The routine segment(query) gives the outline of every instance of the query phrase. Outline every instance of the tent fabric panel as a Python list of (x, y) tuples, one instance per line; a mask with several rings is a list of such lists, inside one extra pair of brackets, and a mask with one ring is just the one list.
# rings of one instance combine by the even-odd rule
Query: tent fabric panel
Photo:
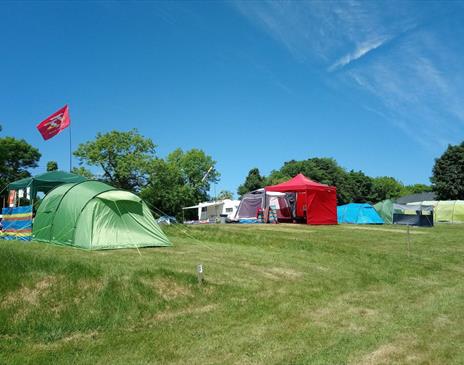
[(432, 227), (433, 225), (433, 215), (407, 214), (398, 213), (394, 213), (393, 216), (393, 224), (404, 225), (417, 226), (428, 227)]
[(257, 212), (258, 209), (263, 207), (263, 195), (248, 195), (250, 196), (245, 195), (240, 204), (236, 214), (236, 218), (241, 219), (256, 218)]
[(92, 249), (92, 244), (93, 232), (95, 228), (94, 223), (94, 215), (97, 206), (99, 202), (97, 199), (93, 199), (88, 202), (82, 211), (76, 223), (76, 228), (74, 234), (72, 245), (78, 247), (86, 249)]
[(359, 224), (383, 224), (384, 222), (375, 209), (371, 205), (367, 204), (354, 203), (350, 203), (342, 206), (337, 207), (337, 217), (338, 223)]
[(287, 192), (292, 191), (294, 192), (305, 191), (309, 189), (318, 190), (326, 190), (333, 187), (323, 184), (318, 183), (309, 179), (302, 174), (298, 174), (293, 178), (283, 183), (265, 187), (265, 190), (268, 191)]
[(111, 190), (100, 194), (98, 196), (99, 199), (107, 200), (112, 201), (129, 201), (140, 202), (143, 200), (136, 195), (127, 191), (121, 190)]
[(95, 196), (101, 193), (111, 190), (115, 190), (115, 188), (101, 182), (95, 181), (85, 181), (70, 188), (64, 197), (57, 209), (52, 224), (52, 232), (51, 241), (55, 243), (73, 245), (73, 240), (75, 227), (82, 210), (89, 201)]
[(87, 179), (79, 175), (74, 174), (62, 171), (53, 171), (31, 177), (26, 178), (13, 182), (8, 185), (8, 189), (11, 190), (26, 189), (24, 188), (31, 187), (31, 196), (35, 199), (37, 192), (41, 191), (42, 192), (47, 193), (57, 186), (64, 184), (75, 183), (86, 181)]
[[(92, 216), (93, 225), (91, 231), (91, 249), (103, 249), (126, 248), (153, 246), (171, 246), (170, 242), (155, 221), (148, 207), (143, 202), (142, 204), (132, 201), (112, 201), (100, 199), (98, 197), (94, 199), (95, 203), (86, 208), (84, 213), (88, 216)], [(89, 229), (85, 225), (86, 219), (82, 219), (76, 231)], [(87, 242), (78, 242), (76, 234), (76, 245), (81, 246)]]
[(393, 224), (393, 201), (388, 199), (378, 203), (374, 205), (374, 208), (383, 220), (385, 224)]
[(328, 225), (337, 224), (337, 201), (335, 189), (331, 191), (307, 191), (306, 195), (307, 197), (307, 223), (315, 225)]
[(48, 193), (41, 203), (37, 211), (34, 219), (33, 230), (33, 239), (40, 241), (45, 241), (50, 242), (51, 240), (52, 224), (56, 211), (62, 200), (67, 191), (72, 188), (76, 184), (65, 184), (57, 187)]

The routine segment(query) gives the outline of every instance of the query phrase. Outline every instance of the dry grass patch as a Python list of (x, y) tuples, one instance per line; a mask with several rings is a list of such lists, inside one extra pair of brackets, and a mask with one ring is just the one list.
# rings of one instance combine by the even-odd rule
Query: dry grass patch
[(191, 289), (184, 285), (179, 284), (174, 280), (166, 278), (161, 278), (153, 279), (143, 278), (139, 280), (145, 285), (152, 288), (165, 300), (173, 300), (179, 297), (187, 296), (191, 297), (193, 295)]
[(204, 306), (198, 307), (191, 307), (184, 309), (176, 311), (171, 310), (162, 312), (153, 317), (152, 321), (158, 322), (159, 321), (165, 321), (173, 319), (184, 316), (189, 316), (201, 314), (210, 312), (217, 308), (217, 304), (209, 304)]
[[(340, 227), (345, 228), (359, 230), (367, 230), (372, 231), (387, 232), (398, 233), (407, 234), (407, 229), (405, 225), (405, 229), (394, 229), (384, 228), (370, 227), (366, 227), (347, 225), (343, 225)], [(428, 234), (427, 232), (418, 231), (412, 230), (410, 230), (410, 233), (419, 235)]]
[(277, 281), (288, 280), (295, 280), (299, 279), (303, 277), (304, 273), (289, 268), (275, 267), (264, 267), (250, 264), (246, 264), (241, 266), (268, 279)]
[(350, 362), (350, 364), (371, 365), (403, 364), (412, 364), (423, 363), (423, 355), (415, 353), (413, 347), (416, 345), (417, 341), (415, 337), (411, 336), (412, 337), (403, 337), (393, 342), (381, 345), (373, 351), (364, 355), (359, 359)]
[(26, 287), (24, 286), (17, 290), (8, 294), (2, 302), (2, 307), (6, 307), (20, 303), (25, 303), (29, 305), (35, 306), (39, 303), (40, 297), (44, 296), (47, 292), (49, 288), (57, 282), (57, 277), (49, 275), (42, 278), (42, 279), (35, 283), (33, 287)]

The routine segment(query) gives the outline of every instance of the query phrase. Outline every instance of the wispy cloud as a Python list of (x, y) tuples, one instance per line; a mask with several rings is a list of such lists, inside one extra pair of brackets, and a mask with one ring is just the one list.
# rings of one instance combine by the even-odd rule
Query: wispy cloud
[(387, 36), (379, 39), (376, 39), (365, 42), (358, 46), (353, 52), (349, 53), (342, 57), (334, 63), (328, 68), (328, 71), (331, 72), (336, 70), (342, 68), (350, 63), (359, 59), (370, 52), (378, 48), (392, 38)]
[(462, 49), (461, 39), (464, 35), (464, 26), (442, 24), (438, 27), (429, 23), (444, 8), (438, 3), (429, 3), (425, 6), (417, 6), (417, 3), (405, 1), (373, 2), (351, 0), (344, 2), (236, 2), (236, 6), (243, 15), (286, 48), (298, 62), (304, 62), (320, 72), (330, 85), (356, 90), (361, 95), (363, 106), (369, 101), (371, 110), (379, 111), (374, 114), (397, 128), (421, 145), (440, 149), (445, 143), (454, 143), (464, 132), (464, 70), (460, 61)]

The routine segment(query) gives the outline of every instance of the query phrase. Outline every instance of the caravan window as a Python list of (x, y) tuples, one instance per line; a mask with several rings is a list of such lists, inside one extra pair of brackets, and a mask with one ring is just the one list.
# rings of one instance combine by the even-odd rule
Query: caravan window
[(225, 209), (226, 213), (230, 213), (233, 212), (233, 208), (227, 208)]

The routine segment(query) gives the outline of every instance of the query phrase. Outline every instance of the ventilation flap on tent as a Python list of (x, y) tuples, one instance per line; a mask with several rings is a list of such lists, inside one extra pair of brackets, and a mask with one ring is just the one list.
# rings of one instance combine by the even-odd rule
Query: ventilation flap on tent
[(139, 203), (143, 200), (141, 199), (134, 194), (131, 193), (126, 191), (116, 190), (111, 190), (113, 191), (108, 191), (101, 194), (96, 197), (99, 199), (111, 201), (131, 201)]

